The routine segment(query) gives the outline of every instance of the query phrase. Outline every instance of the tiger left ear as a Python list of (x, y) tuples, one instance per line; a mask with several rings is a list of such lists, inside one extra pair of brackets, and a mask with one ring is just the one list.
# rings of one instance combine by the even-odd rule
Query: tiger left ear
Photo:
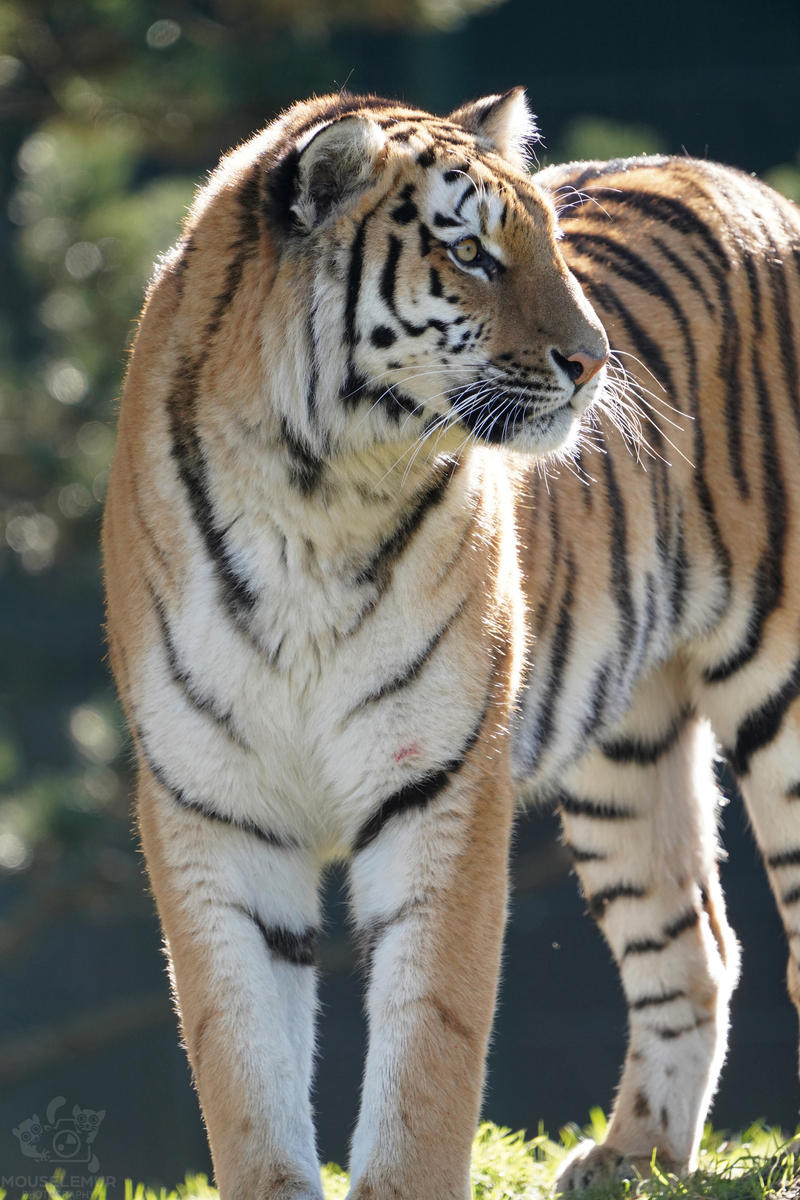
[(452, 112), (448, 119), (460, 125), (483, 142), (486, 148), (499, 154), (517, 166), (525, 167), (527, 151), (531, 143), (538, 139), (538, 131), (534, 116), (529, 108), (524, 88), (519, 85), (502, 94), (489, 96), (465, 105)]
[(318, 130), (300, 150), (296, 178), (296, 192), (291, 211), (299, 227), (309, 232), (317, 226), (337, 208), (354, 196), (373, 178), (387, 140), (382, 129), (368, 117), (352, 116), (340, 119)]

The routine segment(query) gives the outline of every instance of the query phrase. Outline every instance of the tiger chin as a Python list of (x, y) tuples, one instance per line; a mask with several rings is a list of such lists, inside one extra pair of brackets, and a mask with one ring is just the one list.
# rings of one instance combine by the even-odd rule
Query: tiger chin
[[(178, 245), (160, 262), (148, 294), (126, 379), (103, 532), (110, 660), (137, 750), (137, 822), (171, 963), (174, 992), (223, 1199), (322, 1200), (311, 1103), (320, 878), (331, 860), (347, 862), (353, 922), (363, 949), (369, 1043), (350, 1164), (352, 1200), (465, 1198), (499, 969), (514, 794), (525, 789), (557, 799), (591, 909), (617, 955), (631, 1008), (631, 1045), (606, 1147), (581, 1151), (593, 1178), (656, 1148), (680, 1169), (689, 1169), (722, 1059), (736, 954), (716, 876), (711, 740), (698, 723), (709, 695), (727, 698), (714, 719), (719, 738), (751, 771), (754, 737), (736, 738), (755, 693), (726, 683), (752, 660), (788, 710), (797, 691), (762, 666), (775, 614), (787, 623), (786, 590), (754, 592), (757, 536), (735, 571), (729, 544), (756, 487), (731, 499), (730, 462), (705, 436), (706, 423), (724, 428), (732, 407), (721, 384), (719, 312), (735, 304), (740, 332), (725, 361), (751, 351), (741, 306), (756, 295), (764, 228), (773, 229), (777, 255), (795, 218), (750, 180), (708, 165), (660, 159), (574, 166), (530, 177), (524, 153), (535, 130), (521, 88), (466, 105), (444, 118), (374, 97), (328, 96), (297, 105), (223, 160), (196, 198)], [(757, 421), (766, 461), (779, 433), (791, 445), (790, 354), (784, 334), (760, 377), (751, 371), (736, 411)], [(774, 472), (766, 510), (772, 581), (799, 533), (779, 521)], [(797, 308), (797, 283), (774, 274), (758, 288), (762, 332), (782, 294)], [(656, 458), (647, 471), (623, 441), (647, 410)], [(550, 482), (537, 470), (542, 456), (568, 446), (570, 473)], [(766, 832), (763, 842), (779, 875), (788, 866)], [(662, 376), (670, 407), (653, 402), (652, 376)], [(665, 472), (667, 441), (681, 454)], [(756, 470), (748, 447), (740, 470)]]

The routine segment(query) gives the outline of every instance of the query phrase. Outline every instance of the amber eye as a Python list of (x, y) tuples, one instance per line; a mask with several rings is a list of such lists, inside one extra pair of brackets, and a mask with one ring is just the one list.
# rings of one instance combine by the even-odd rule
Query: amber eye
[(474, 238), (465, 238), (452, 246), (452, 251), (456, 258), (461, 262), (467, 264), (474, 262), (479, 256), (481, 248), (479, 241)]

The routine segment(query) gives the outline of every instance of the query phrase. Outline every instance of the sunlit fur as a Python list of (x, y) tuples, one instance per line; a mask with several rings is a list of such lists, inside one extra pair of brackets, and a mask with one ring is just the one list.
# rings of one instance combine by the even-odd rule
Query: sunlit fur
[[(161, 263), (148, 295), (126, 383), (104, 529), (110, 656), (138, 751), (138, 824), (170, 954), (176, 996), (223, 1198), (321, 1195), (310, 1104), (319, 874), (330, 859), (348, 858), (354, 920), (369, 968), (369, 1050), (351, 1160), (354, 1196), (467, 1197), (470, 1145), (478, 1113), (505, 911), (507, 849), (512, 808), (508, 724), (521, 679), (525, 634), (510, 477), (500, 446), (543, 452), (576, 435), (581, 413), (604, 386), (605, 333), (566, 267), (554, 238), (554, 206), (529, 179), (522, 154), (533, 127), (522, 92), (516, 91), (467, 106), (447, 120), (370, 98), (329, 97), (297, 106), (224, 161), (197, 197), (180, 243)], [(587, 355), (598, 371), (576, 387), (575, 355)], [(454, 245), (471, 236), (474, 265), (460, 262)]]
[[(513, 793), (547, 796), (558, 802), (589, 904), (617, 956), (630, 1009), (631, 1044), (605, 1147), (583, 1146), (561, 1179), (566, 1190), (647, 1164), (654, 1147), (666, 1164), (689, 1168), (723, 1057), (737, 958), (717, 879), (712, 727), (741, 779), (795, 953), (800, 949), (800, 775), (794, 730), (800, 673), (791, 563), (799, 561), (790, 465), (798, 455), (799, 214), (753, 180), (708, 164), (666, 159), (573, 165), (528, 176), (524, 153), (534, 126), (518, 89), (439, 117), (370, 97), (327, 97), (296, 106), (224, 161), (198, 195), (179, 243), (158, 267), (128, 371), (104, 530), (110, 657), (138, 751), (138, 823), (171, 960), (175, 993), (223, 1197), (321, 1197), (310, 1103), (319, 875), (331, 858), (348, 859), (353, 917), (367, 963), (368, 1057), (351, 1158), (353, 1197), (465, 1198), (498, 970)], [(481, 243), (480, 266), (459, 263), (456, 245), (467, 236)], [(575, 387), (575, 363), (593, 364)]]
[(565, 1192), (648, 1167), (655, 1147), (665, 1167), (691, 1169), (726, 1047), (729, 997), (738, 973), (738, 950), (727, 923), (717, 874), (715, 751), (726, 756), (745, 798), (789, 940), (789, 991), (799, 1003), (800, 907), (800, 653), (797, 563), (800, 557), (796, 463), (800, 444), (800, 215), (795, 207), (750, 177), (710, 163), (664, 158), (553, 167), (535, 177), (560, 205), (560, 247), (605, 325), (613, 351), (609, 371), (622, 438), (602, 411), (586, 427), (586, 440), (564, 469), (530, 474), (517, 506), (525, 581), (535, 640), (513, 748), (514, 772), (529, 791), (557, 800), (587, 901), (617, 959), (629, 1012), (629, 1047), (605, 1146), (581, 1145), (559, 1179)]

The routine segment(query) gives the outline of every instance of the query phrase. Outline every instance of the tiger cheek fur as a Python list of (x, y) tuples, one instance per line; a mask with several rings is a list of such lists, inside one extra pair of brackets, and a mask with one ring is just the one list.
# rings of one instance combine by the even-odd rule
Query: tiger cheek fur
[[(630, 1015), (630, 1045), (605, 1147), (582, 1146), (559, 1180), (566, 1191), (646, 1165), (652, 1149), (679, 1171), (691, 1167), (724, 1052), (737, 955), (717, 877), (712, 725), (741, 782), (791, 942), (790, 986), (798, 993), (800, 824), (797, 742), (797, 610), (790, 564), (800, 559), (790, 465), (798, 455), (799, 214), (757, 183), (712, 164), (666, 159), (555, 167), (530, 180), (522, 152), (533, 127), (520, 90), (468, 104), (446, 119), (372, 97), (329, 96), (298, 105), (224, 160), (196, 201), (179, 245), (162, 261), (148, 295), (126, 381), (103, 533), (110, 658), (136, 746), (138, 825), (169, 951), (175, 993), (223, 1199), (321, 1200), (310, 1099), (320, 876), (330, 859), (347, 860), (354, 923), (365, 953), (369, 1047), (351, 1162), (353, 1200), (465, 1200), (497, 979), (513, 791), (533, 791), (557, 801), (588, 903), (618, 961)], [(551, 483), (518, 450), (543, 453), (572, 440), (571, 470)], [(646, 413), (654, 458), (646, 471), (621, 437)], [(619, 355), (609, 367), (605, 326)], [(588, 437), (574, 440), (589, 407)]]

